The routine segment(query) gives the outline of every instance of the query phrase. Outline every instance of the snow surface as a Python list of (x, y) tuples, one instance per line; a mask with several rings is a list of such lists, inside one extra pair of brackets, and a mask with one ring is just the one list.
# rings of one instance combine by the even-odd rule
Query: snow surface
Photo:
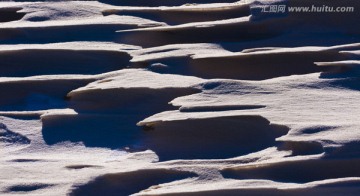
[(253, 1), (178, 0), (170, 1), (150, 0), (96, 1), (22, 2), (0, 2), (0, 195), (87, 195), (302, 195), (359, 195), (360, 191), (360, 67), (360, 29), (358, 24), (360, 5), (359, 1), (293, 0), (261, 1), (268, 4), (281, 3), (296, 6), (328, 5), (333, 6), (355, 6), (355, 13), (287, 13), (283, 15), (259, 13)]

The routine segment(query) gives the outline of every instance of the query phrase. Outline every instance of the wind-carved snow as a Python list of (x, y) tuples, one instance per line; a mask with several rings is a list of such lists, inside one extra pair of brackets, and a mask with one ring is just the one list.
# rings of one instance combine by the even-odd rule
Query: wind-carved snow
[[(349, 78), (337, 78), (336, 74), (324, 76), (317, 74), (310, 74), (302, 76), (293, 76), (262, 81), (260, 82), (245, 82), (229, 80), (211, 80), (200, 85), (203, 89), (203, 93), (178, 98), (170, 102), (174, 105), (189, 110), (193, 108), (207, 108), (203, 113), (191, 112), (171, 111), (158, 114), (139, 123), (140, 125), (154, 122), (209, 118), (219, 116), (260, 115), (270, 120), (271, 122), (285, 125), (291, 128), (289, 134), (277, 139), (279, 141), (305, 141), (322, 143), (324, 147), (340, 146), (354, 141), (354, 139), (359, 137), (357, 116), (359, 101), (358, 97), (359, 95), (358, 89), (353, 88), (359, 85), (359, 79)], [(240, 105), (265, 106), (253, 109), (237, 110), (231, 109), (231, 106), (242, 106)], [(300, 134), (313, 127), (320, 129), (319, 132), (308, 134)], [(224, 106), (224, 111), (213, 112), (212, 107), (218, 108)], [(344, 108), (343, 104), (338, 104), (339, 100), (346, 102), (349, 107)], [(330, 127), (322, 131), (319, 127)]]
[(360, 5), (357, 0), (349, 0), (345, 3), (332, 1), (288, 0), (261, 2), (271, 4), (285, 4), (289, 6), (354, 6), (356, 12), (342, 13), (301, 13), (269, 14), (260, 12), (259, 2), (247, 1), (180, 0), (170, 1), (125, 1), (101, 0), (102, 1), (18, 2), (0, 2), (0, 9), (0, 153), (0, 195), (11, 195), (187, 195), (358, 195), (360, 182), (360, 143), (360, 77), (360, 41), (358, 23)]
[(9, 131), (5, 124), (0, 124), (0, 130), (1, 128), (0, 135), (0, 141), (1, 143), (6, 145), (17, 144), (29, 144), (31, 141), (27, 138), (26, 137), (11, 131), (10, 129)]

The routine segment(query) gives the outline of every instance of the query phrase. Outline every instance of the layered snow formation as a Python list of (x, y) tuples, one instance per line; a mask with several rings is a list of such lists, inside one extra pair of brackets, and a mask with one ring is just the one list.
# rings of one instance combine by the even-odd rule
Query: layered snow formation
[[(166, 196), (259, 195), (360, 195), (360, 57), (360, 0), (280, 0), (276, 1), (166, 0), (103, 0), (98, 1), (76, 1), (0, 2), (0, 195), (22, 195), (45, 196), (52, 195), (93, 196), (160, 195)], [(261, 5), (313, 6), (331, 6), (354, 7), (355, 12), (337, 13), (307, 13), (301, 12), (267, 13), (261, 12)]]

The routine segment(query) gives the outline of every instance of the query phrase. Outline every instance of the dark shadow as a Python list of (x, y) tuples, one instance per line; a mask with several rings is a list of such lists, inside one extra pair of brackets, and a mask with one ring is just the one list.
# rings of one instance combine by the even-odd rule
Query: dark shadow
[(28, 163), (41, 162), (45, 160), (40, 159), (13, 159), (8, 162), (24, 163)]
[(42, 134), (46, 143), (50, 145), (65, 141), (82, 142), (87, 146), (92, 147), (125, 148), (131, 151), (136, 151), (149, 149), (154, 151), (159, 157), (160, 161), (175, 159), (209, 159), (230, 158), (258, 151), (277, 144), (275, 139), (287, 133), (289, 129), (283, 126), (269, 124), (271, 123), (262, 117), (252, 116), (226, 117), (168, 122), (163, 122), (141, 128), (134, 125), (139, 121), (158, 112), (174, 109), (172, 106), (165, 104), (174, 98), (199, 92), (195, 89), (173, 89), (157, 90), (137, 89), (119, 90), (112, 90), (92, 91), (71, 97), (72, 107), (80, 114), (76, 115), (62, 115), (42, 117), (43, 127)]
[(241, 188), (232, 190), (230, 189), (217, 190), (207, 191), (191, 192), (183, 193), (172, 193), (166, 195), (168, 196), (217, 196), (221, 195), (228, 196), (257, 196), (261, 195), (272, 196), (304, 196), (302, 195), (311, 196), (315, 196), (324, 195), (331, 196), (346, 195), (357, 196), (360, 191), (360, 182), (338, 182), (336, 183), (332, 183), (328, 185), (324, 186), (317, 186), (309, 188), (280, 189), (274, 188)]
[(267, 106), (259, 105), (226, 105), (224, 106), (201, 106), (185, 107), (181, 107), (180, 110), (182, 112), (210, 112), (219, 111), (238, 110), (249, 110), (265, 108)]
[(45, 184), (34, 184), (32, 185), (16, 185), (9, 188), (8, 187), (8, 191), (13, 192), (29, 192), (45, 188), (52, 186), (53, 185)]
[(320, 78), (325, 79), (334, 79), (330, 81), (329, 80), (329, 84), (334, 87), (346, 88), (347, 89), (360, 91), (360, 71), (359, 66), (357, 67), (340, 66), (342, 65), (333, 68), (328, 72), (323, 72), (320, 76)]
[(30, 44), (47, 43), (65, 42), (78, 41), (113, 41), (117, 39), (118, 35), (117, 30), (122, 30), (138, 28), (138, 25), (132, 24), (82, 24), (80, 25), (50, 26), (38, 28), (36, 27), (23, 27), (15, 28), (7, 28), (1, 29), (0, 34), (0, 41), (4, 44), (9, 44), (26, 43)]
[(143, 134), (141, 128), (137, 127), (136, 123), (141, 119), (142, 115), (131, 115), (123, 114), (125, 115), (108, 114), (110, 115), (102, 114), (84, 114), (84, 113), (77, 115), (68, 115), (58, 116), (51, 118), (42, 118), (43, 123), (42, 134), (45, 141), (49, 146), (57, 143), (66, 141), (75, 142), (81, 142), (88, 147), (105, 147), (115, 149), (119, 148), (132, 147), (136, 144)]
[(12, 131), (8, 129), (6, 125), (2, 123), (0, 123), (0, 143), (2, 143), (6, 145), (24, 145), (32, 143), (30, 142), (32, 141), (23, 135)]
[(55, 49), (51, 50), (41, 49), (29, 49), (25, 50), (0, 51), (0, 59), (2, 71), (0, 75), (2, 77), (21, 77), (37, 75), (68, 74), (98, 74), (108, 72), (125, 68), (128, 64), (130, 57), (127, 53), (123, 52), (111, 51), (71, 50), (72, 49), (67, 50)]
[[(31, 111), (51, 109), (59, 109), (68, 107), (68, 102), (65, 98), (66, 94), (72, 90), (84, 86), (89, 83), (93, 81), (93, 79), (55, 79), (53, 80), (48, 79), (44, 80), (34, 80), (12, 81), (0, 83), (0, 92), (4, 92), (0, 98), (0, 111)], [(13, 115), (14, 117), (19, 118), (37, 118), (38, 120), (39, 115)]]
[(70, 107), (76, 110), (80, 114), (76, 115), (59, 115), (52, 117), (46, 117), (42, 118), (43, 127), (41, 132), (46, 143), (50, 145), (65, 141), (78, 142), (82, 142), (89, 147), (106, 147), (115, 149), (128, 147), (131, 150), (142, 150), (146, 148), (139, 147), (144, 136), (144, 132), (141, 127), (136, 126), (136, 123), (147, 117), (162, 111), (171, 110), (176, 108), (166, 103), (177, 97), (193, 94), (199, 92), (199, 90), (190, 88), (188, 89), (145, 89), (116, 89), (89, 91), (70, 97)]
[[(144, 67), (148, 66), (149, 70), (160, 73), (166, 73), (195, 76), (208, 79), (219, 78), (233, 79), (250, 80), (262, 80), (276, 77), (293, 75), (296, 74), (305, 74), (331, 70), (332, 68), (316, 66), (313, 62), (326, 61), (334, 61), (343, 60), (347, 58), (335, 51), (329, 51), (331, 50), (322, 52), (281, 53), (259, 54), (260, 55), (251, 54), (247, 54), (236, 56), (212, 57), (197, 59), (193, 59), (189, 56), (181, 57), (168, 58), (153, 60), (141, 63), (136, 63), (131, 66)], [(159, 69), (149, 66), (155, 63), (160, 63), (166, 65), (166, 67)]]
[(144, 134), (143, 143), (144, 147), (153, 150), (159, 157), (160, 161), (176, 159), (219, 159), (235, 157), (262, 150), (268, 147), (275, 146), (277, 143), (275, 139), (287, 133), (289, 129), (284, 126), (270, 124), (270, 122), (264, 118), (257, 116), (240, 116), (236, 117), (223, 117), (203, 119), (191, 119), (176, 121), (160, 122), (153, 125), (153, 130), (148, 131)]
[(360, 89), (360, 77), (356, 77), (358, 78), (348, 78), (341, 80), (341, 79), (339, 80), (333, 81), (330, 83), (334, 86), (345, 88), (353, 90), (355, 90), (359, 91)]
[(0, 8), (0, 23), (2, 22), (6, 22), (15, 21), (19, 20), (25, 16), (25, 13), (18, 13), (17, 11), (21, 10), (23, 8)]
[(355, 43), (360, 42), (360, 35), (356, 34), (349, 35), (345, 33), (334, 32), (330, 33), (296, 32), (294, 32), (287, 32), (279, 36), (278, 36), (264, 40), (259, 40), (240, 42), (223, 42), (217, 43), (226, 50), (234, 52), (238, 52), (247, 49), (257, 48), (272, 47), (284, 47), (282, 48), (291, 47), (314, 46), (320, 46), (329, 47), (337, 45), (343, 45)]
[(102, 168), (102, 166), (92, 165), (71, 165), (64, 167), (67, 169), (73, 170), (77, 170), (89, 168)]
[(338, 127), (332, 126), (334, 127), (328, 126), (311, 126), (313, 127), (309, 127), (305, 129), (301, 130), (301, 133), (306, 134), (312, 134), (322, 132), (331, 130)]
[(328, 67), (321, 67), (314, 65), (314, 62), (320, 60), (336, 60), (343, 59), (342, 55), (337, 55), (337, 51), (329, 51), (316, 54), (312, 52), (292, 53), (280, 54), (282, 53), (277, 53), (261, 55), (249, 55), (230, 57), (214, 57), (199, 59), (193, 59), (191, 62), (192, 70), (191, 74), (205, 78), (225, 78), (247, 80), (262, 80), (276, 77), (293, 75), (296, 74), (305, 74), (319, 72), (328, 70)]
[[(359, 91), (360, 89), (360, 70), (359, 66), (355, 65), (354, 66), (348, 65), (345, 62), (344, 64), (337, 66), (330, 66), (330, 70), (326, 72), (322, 72), (320, 76), (321, 79), (331, 79), (330, 81), (326, 81), (330, 87), (342, 88)], [(355, 58), (357, 57), (352, 57)], [(326, 61), (329, 62), (331, 61)]]
[(150, 187), (156, 185), (170, 182), (187, 178), (196, 177), (197, 175), (193, 173), (189, 172), (185, 172), (172, 170), (160, 169), (148, 169), (146, 170), (141, 170), (130, 172), (115, 174), (109, 174), (99, 177), (92, 181), (87, 184), (77, 187), (69, 194), (72, 196), (96, 196), (100, 195), (113, 196), (126, 196), (137, 193)]
[(217, 20), (221, 20), (234, 18), (246, 16), (250, 15), (250, 8), (247, 6), (239, 6), (237, 7), (233, 7), (225, 9), (211, 9), (205, 10), (207, 9), (191, 10), (179, 10), (181, 9), (175, 10), (123, 10), (125, 11), (119, 10), (106, 10), (102, 12), (104, 16), (115, 14), (120, 15), (127, 15), (132, 16), (149, 19), (155, 21), (164, 22), (170, 25), (176, 25), (185, 23), (198, 22), (212, 21)]
[[(164, 74), (162, 73), (168, 74), (189, 75), (191, 72), (191, 68), (190, 64), (189, 64), (191, 60), (189, 56), (184, 56), (186, 57), (172, 57), (154, 60), (150, 60), (145, 62), (140, 62), (132, 63), (131, 67), (138, 68), (146, 68), (151, 71), (154, 72)], [(151, 66), (154, 64), (162, 64), (167, 66), (165, 67), (160, 68), (156, 66)], [(163, 51), (166, 52), (168, 51)]]
[(360, 153), (358, 149), (360, 149), (360, 142), (358, 141), (354, 141), (342, 145), (341, 147), (327, 147), (326, 150), (326, 157), (332, 158), (345, 159), (352, 159), (355, 157), (360, 157)]
[(117, 42), (133, 45), (138, 45), (144, 47), (153, 47), (172, 44), (201, 43), (226, 42), (238, 42), (262, 40), (267, 39), (281, 35), (283, 32), (283, 27), (276, 28), (272, 31), (263, 31), (267, 28), (262, 26), (271, 25), (273, 24), (262, 24), (262, 22), (257, 23), (243, 22), (203, 27), (192, 27), (169, 29), (155, 29), (149, 28), (141, 31), (119, 32)]
[(236, 2), (236, 0), (150, 0), (152, 1), (146, 0), (135, 0), (137, 1), (131, 0), (99, 0), (99, 2), (115, 5), (122, 6), (144, 6), (148, 7), (167, 6), (180, 6), (180, 5), (196, 3), (198, 4), (207, 3), (219, 3), (219, 2), (223, 3), (227, 2), (231, 3), (232, 2)]
[(291, 141), (288, 141), (284, 142), (280, 145), (278, 147), (279, 150), (292, 151), (292, 155), (290, 156), (309, 155), (320, 154), (324, 152), (323, 146), (320, 143), (316, 142), (299, 142)]
[(238, 179), (263, 179), (281, 182), (304, 183), (329, 179), (339, 178), (354, 177), (360, 177), (360, 167), (355, 166), (360, 164), (360, 159), (322, 159), (320, 160), (314, 160), (292, 161), (276, 163), (267, 164), (250, 167), (226, 169), (221, 172), (225, 178)]

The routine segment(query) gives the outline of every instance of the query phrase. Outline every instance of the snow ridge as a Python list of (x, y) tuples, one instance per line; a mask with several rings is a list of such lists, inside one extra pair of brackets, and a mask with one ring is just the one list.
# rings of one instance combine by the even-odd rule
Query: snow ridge
[[(98, 1), (49, 1), (0, 2), (0, 162), (0, 195), (140, 195), (326, 195), (358, 195), (360, 191), (360, 142), (360, 28), (357, 24), (360, 12), (342, 13), (299, 13), (269, 14), (258, 12), (254, 1), (178, 0), (171, 1), (153, 0), (102, 0)], [(353, 6), (360, 11), (359, 0), (336, 1), (284, 0), (280, 1), (267, 1), (269, 5), (283, 3), (289, 6), (310, 6), (314, 4), (333, 6)]]

